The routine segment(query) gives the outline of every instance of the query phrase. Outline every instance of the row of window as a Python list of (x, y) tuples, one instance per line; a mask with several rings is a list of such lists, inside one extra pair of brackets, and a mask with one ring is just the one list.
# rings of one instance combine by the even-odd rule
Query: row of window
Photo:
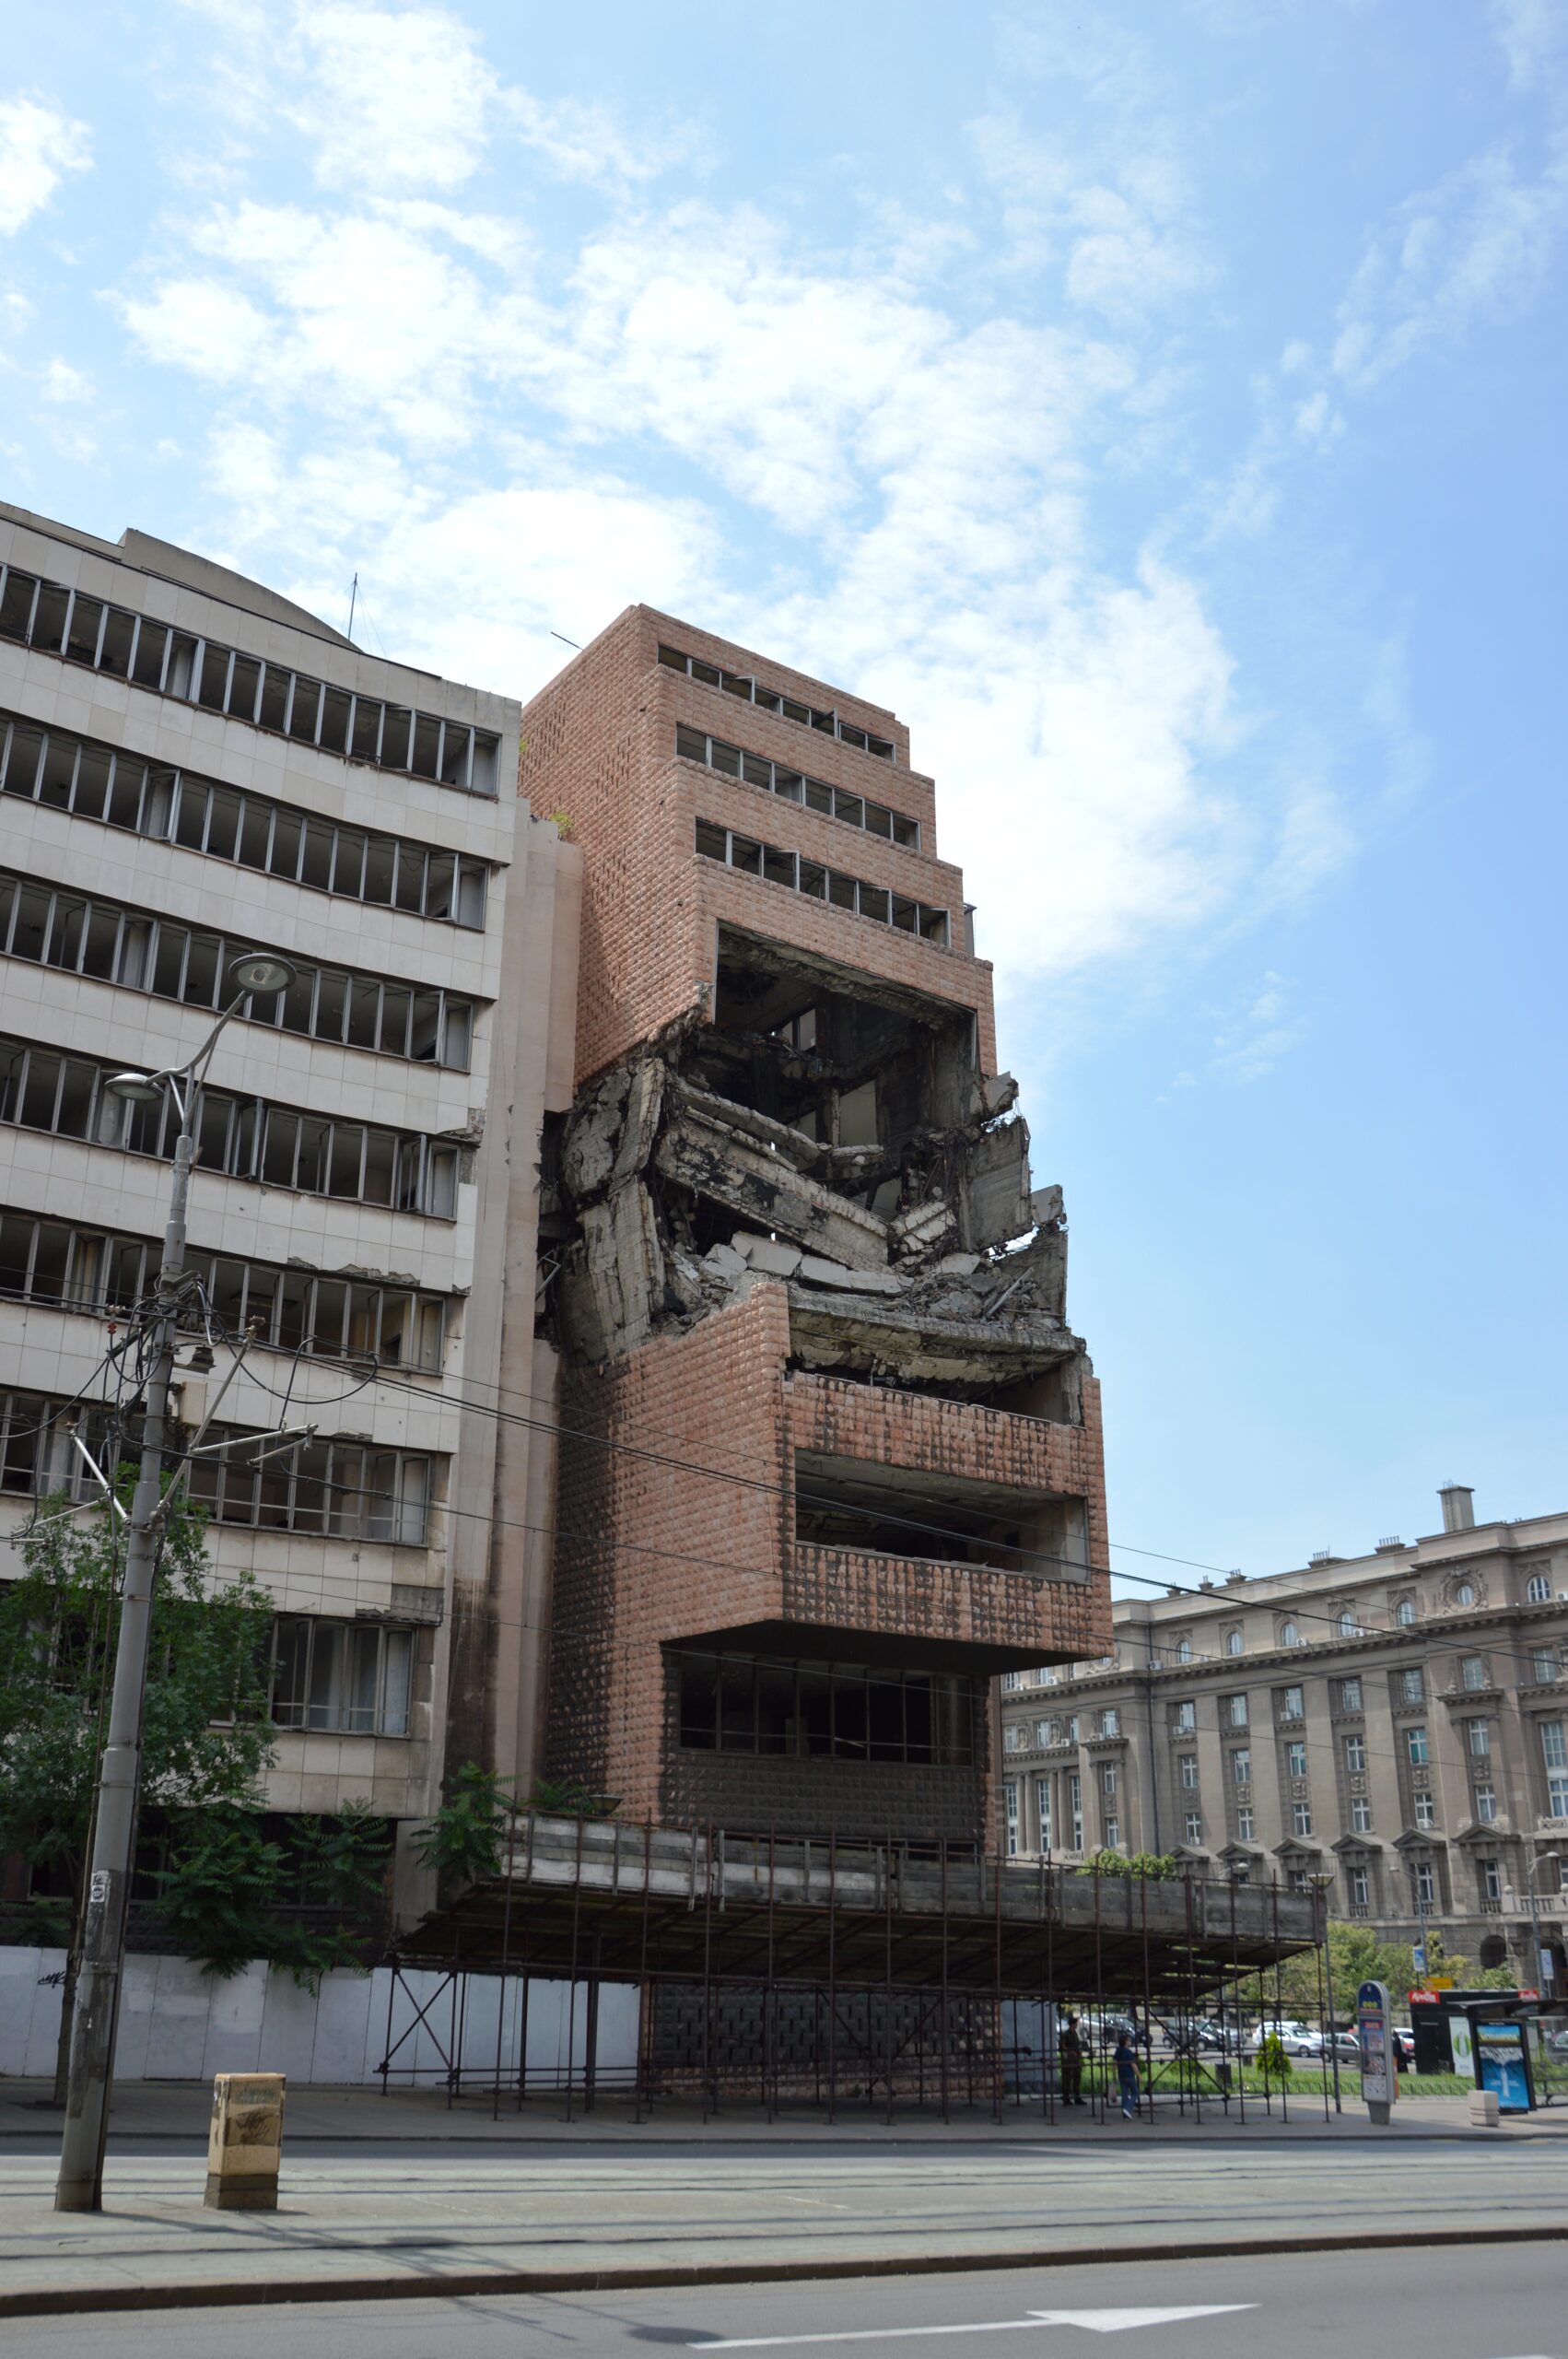
[(679, 1658), (679, 1728), (682, 1747), (732, 1753), (960, 1766), (974, 1759), (974, 1687), (962, 1676), (872, 1669), (864, 1666), (780, 1661), (692, 1653)]
[(277, 1450), (270, 1434), (216, 1425), (208, 1429), (207, 1443), (225, 1441), (232, 1446), (220, 1456), (208, 1452), (189, 1461), (189, 1495), (218, 1522), (264, 1529), (420, 1547), (427, 1544), (434, 1463), (429, 1457), (332, 1439), (299, 1440)]
[(0, 569), (0, 635), (282, 735), (375, 767), (492, 796), (496, 793), (499, 741), (493, 734), (343, 689), (11, 568)]
[(883, 805), (716, 739), (684, 724), (676, 725), (676, 754), (791, 802), (907, 848), (919, 849), (919, 826), (916, 821)]
[[(208, 1427), (203, 1456), (189, 1461), (189, 1493), (216, 1520), (266, 1529), (417, 1546), (426, 1545), (434, 1470), (440, 1462), (427, 1456), (317, 1438), (277, 1447), (271, 1434), (217, 1425)], [(72, 1438), (74, 1430), (100, 1469), (120, 1459), (134, 1445), (111, 1411), (99, 1403), (84, 1408), (21, 1392), (0, 1392), (0, 1492), (35, 1496), (63, 1492), (76, 1499), (91, 1496), (98, 1487)], [(222, 1441), (233, 1447), (220, 1458), (206, 1447)]]
[[(1182, 1634), (1159, 1645), (1155, 1654), (1166, 1662), (1184, 1664), (1204, 1659), (1194, 1648), (1190, 1634)], [(1353, 1611), (1346, 1606), (1334, 1616), (1334, 1636), (1342, 1640), (1372, 1635)], [(1276, 1628), (1275, 1644), (1285, 1649), (1311, 1643), (1293, 1617), (1285, 1616)], [(1550, 1575), (1537, 1572), (1527, 1579), (1524, 1600), (1531, 1604), (1550, 1602), (1552, 1593)], [(1452, 1585), (1445, 1601), (1457, 1609), (1472, 1607), (1479, 1602), (1475, 1582), (1462, 1578)], [(1397, 1600), (1392, 1610), (1392, 1625), (1399, 1627), (1414, 1626), (1419, 1617), (1415, 1599), (1407, 1596)], [(1246, 1637), (1239, 1625), (1223, 1631), (1223, 1653), (1233, 1659), (1246, 1652)], [(1055, 1670), (1043, 1669), (1036, 1674), (1041, 1684), (1055, 1684)]]
[[(1415, 1905), (1423, 1911), (1436, 1908), (1438, 1897), (1435, 1864), (1429, 1859), (1413, 1860), (1409, 1871)], [(1352, 1916), (1365, 1916), (1371, 1912), (1373, 1872), (1367, 1866), (1351, 1865), (1345, 1874)], [(1049, 1778), (1035, 1781), (1040, 1850), (1050, 1851), (1057, 1823)], [(1014, 1855), (1022, 1848), (1021, 1794), (1016, 1781), (1006, 1781), (1003, 1789), (1008, 1852)], [(1083, 1825), (1080, 1779), (1071, 1778), (1062, 1825), (1071, 1837), (1070, 1849), (1081, 1853), (1083, 1848)], [(1483, 1903), (1499, 1904), (1503, 1895), (1502, 1867), (1496, 1860), (1480, 1860), (1475, 1863), (1479, 1891)], [(1183, 1838), (1188, 1847), (1201, 1848), (1205, 1837), (1202, 1813), (1189, 1810), (1183, 1817)], [(1120, 1847), (1120, 1822), (1112, 1801), (1107, 1800), (1103, 1817), (1103, 1841), (1109, 1849)], [(1249, 1807), (1239, 1810), (1235, 1839), (1245, 1844), (1254, 1842), (1254, 1814)], [(1293, 1836), (1310, 1840), (1313, 1834), (1310, 1809), (1295, 1813)], [(1309, 1872), (1303, 1868), (1287, 1871), (1293, 1889), (1308, 1889)], [(1249, 1871), (1239, 1866), (1233, 1871), (1235, 1882), (1245, 1884), (1250, 1881)], [(1568, 1874), (1559, 1878), (1563, 1889), (1568, 1889)], [(1106, 1790), (1108, 1797), (1116, 1795), (1114, 1784)]]
[(333, 1622), (320, 1618), (283, 1616), (274, 1625), (270, 1716), (280, 1728), (403, 1737), (409, 1732), (415, 1634), (411, 1629)]
[(384, 833), (334, 824), (276, 802), (67, 733), (0, 715), (0, 792), (197, 851), (322, 892), (477, 930), (485, 927), (487, 863)]
[[(333, 1358), (373, 1359), (380, 1365), (432, 1374), (441, 1371), (447, 1304), (441, 1296), (324, 1276), (196, 1250), (187, 1252), (186, 1265), (214, 1319), (236, 1340), (252, 1326), (259, 1344)], [(148, 1240), (87, 1230), (22, 1214), (0, 1213), (0, 1296), (91, 1313), (123, 1315), (149, 1295), (160, 1265), (161, 1247)], [(200, 1332), (200, 1316), (193, 1304), (188, 1324)]]
[[(1045, 1749), (1064, 1743), (1078, 1743), (1081, 1740), (1082, 1716), (1075, 1715), (1036, 1720), (1031, 1731), (1025, 1722), (1008, 1723), (1007, 1744), (1012, 1750)], [(1090, 1716), (1090, 1738), (1114, 1739), (1121, 1733), (1120, 1714), (1117, 1707), (1102, 1708)]]
[[(205, 1088), (198, 1095), (195, 1118), (198, 1161), (205, 1169), (307, 1192), (361, 1202), (447, 1220), (456, 1216), (459, 1150), (426, 1136), (320, 1117), (277, 1105)], [(153, 1104), (126, 1103), (105, 1086), (116, 1067), (0, 1039), (0, 1121), (171, 1161), (180, 1124), (169, 1092)]]
[(696, 848), (698, 854), (842, 909), (913, 933), (944, 947), (950, 943), (948, 913), (876, 886), (828, 869), (796, 853), (765, 844), (699, 818), (696, 824)]
[[(1472, 1765), (1470, 1786), (1474, 1816), (1481, 1823), (1492, 1823), (1497, 1815), (1496, 1790), (1489, 1776), (1492, 1750), (1491, 1723), (1483, 1719), (1464, 1722), (1467, 1751)], [(1568, 1815), (1568, 1755), (1564, 1749), (1564, 1722), (1552, 1720), (1539, 1723), (1550, 1814)], [(1435, 1802), (1423, 1779), (1432, 1761), (1429, 1731), (1423, 1724), (1403, 1730), (1405, 1762), (1421, 1778), (1411, 1790), (1414, 1824), (1420, 1828), (1435, 1825)], [(1227, 1756), (1232, 1784), (1247, 1798), (1238, 1805), (1250, 1814), (1251, 1754), (1248, 1748), (1234, 1748)], [(1365, 1775), (1368, 1766), (1368, 1749), (1363, 1736), (1351, 1733), (1342, 1740), (1345, 1770), (1352, 1778)], [(1306, 1743), (1293, 1740), (1285, 1749), (1285, 1770), (1291, 1780), (1305, 1782), (1309, 1775)], [(1373, 1830), (1371, 1802), (1363, 1795), (1350, 1796), (1351, 1831), (1365, 1835)], [(1200, 1784), (1197, 1754), (1178, 1755), (1178, 1780), (1183, 1790), (1195, 1793)], [(1298, 1796), (1292, 1810), (1310, 1817), (1310, 1804)], [(1310, 1824), (1294, 1827), (1297, 1833), (1311, 1832)]]
[(840, 719), (834, 710), (820, 710), (760, 684), (746, 675), (730, 672), (661, 643), (657, 651), (660, 663), (796, 723), (814, 729), (892, 763), (896, 758), (893, 744)]
[[(1409, 1666), (1391, 1674), (1393, 1701), (1397, 1708), (1418, 1706), (1427, 1700), (1426, 1675), (1422, 1666)], [(1560, 1658), (1555, 1645), (1532, 1646), (1528, 1653), (1528, 1671), (1524, 1684), (1553, 1682), (1560, 1675)], [(1333, 1707), (1341, 1715), (1357, 1715), (1364, 1709), (1364, 1681), (1360, 1674), (1331, 1682)], [(1460, 1659), (1458, 1685), (1463, 1692), (1485, 1692), (1495, 1683), (1489, 1657), (1469, 1656)], [(1282, 1722), (1302, 1719), (1305, 1712), (1305, 1690), (1294, 1684), (1273, 1691), (1276, 1719)], [(1221, 1722), (1234, 1727), (1248, 1725), (1249, 1705), (1245, 1693), (1220, 1697)], [(1179, 1733), (1197, 1726), (1197, 1700), (1182, 1698), (1170, 1706), (1171, 1725)]]
[[(255, 945), (193, 929), (168, 919), (0, 872), (0, 953), (212, 1010), (227, 1004), (233, 963)], [(282, 992), (252, 998), (243, 1011), (249, 1020), (318, 1039), (466, 1071), (472, 1059), (473, 1003), (436, 989), (419, 989), (351, 970), (299, 965), (294, 983)]]

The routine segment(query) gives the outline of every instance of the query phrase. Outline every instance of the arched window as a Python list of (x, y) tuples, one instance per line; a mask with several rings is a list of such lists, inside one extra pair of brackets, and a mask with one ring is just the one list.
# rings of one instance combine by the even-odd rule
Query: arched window
[(1300, 1634), (1296, 1623), (1292, 1619), (1287, 1619), (1280, 1625), (1279, 1641), (1281, 1647), (1293, 1648), (1300, 1644)]
[(1395, 1607), (1394, 1620), (1398, 1626), (1407, 1627), (1413, 1625), (1417, 1618), (1415, 1601), (1409, 1596), (1398, 1601)]
[(1244, 1650), (1244, 1637), (1241, 1628), (1232, 1628), (1225, 1636), (1225, 1649), (1227, 1655), (1233, 1657), (1239, 1656)]
[(1189, 1638), (1184, 1636), (1177, 1641), (1176, 1649), (1176, 1659), (1178, 1663), (1186, 1664), (1192, 1661), (1192, 1647)]
[(1527, 1585), (1527, 1601), (1533, 1603), (1549, 1602), (1550, 1598), (1550, 1579), (1546, 1574), (1537, 1574), (1530, 1577)]
[(1468, 1579), (1462, 1579), (1456, 1585), (1453, 1595), (1455, 1604), (1459, 1607), (1470, 1607), (1476, 1602), (1476, 1593), (1474, 1584)]
[(1340, 1612), (1337, 1621), (1337, 1632), (1342, 1637), (1349, 1638), (1361, 1635), (1360, 1625), (1353, 1611), (1347, 1606)]

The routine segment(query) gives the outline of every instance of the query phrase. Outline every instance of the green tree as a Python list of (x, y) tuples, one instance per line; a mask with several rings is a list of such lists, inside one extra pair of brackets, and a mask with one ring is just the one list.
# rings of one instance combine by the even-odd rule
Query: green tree
[(1125, 1878), (1142, 1877), (1155, 1881), (1170, 1880), (1177, 1874), (1177, 1863), (1174, 1856), (1142, 1852), (1129, 1854), (1114, 1849), (1102, 1849), (1090, 1855), (1073, 1872), (1082, 1874), (1093, 1874), (1097, 1871), (1101, 1875)]
[(364, 1800), (347, 1802), (334, 1817), (308, 1815), (293, 1822), (293, 1868), (299, 1902), (309, 1913), (303, 1922), (286, 1917), (275, 1923), (273, 1947), (264, 1953), (288, 1967), (298, 1986), (315, 1991), (326, 1971), (346, 1968), (367, 1973), (364, 1953), (369, 1935), (380, 1914), (385, 1897), (385, 1868), (392, 1846), (390, 1829)]
[[(18, 1853), (34, 1868), (49, 1867), (72, 1893), (55, 2100), (63, 2101), (79, 1952), (83, 1891), (93, 1799), (118, 1633), (122, 1525), (107, 1508), (84, 1516), (59, 1499), (47, 1501), (21, 1546), (21, 1576), (0, 1586), (0, 1850)], [(177, 1813), (259, 1807), (259, 1780), (273, 1754), (263, 1661), (273, 1606), (248, 1572), (217, 1584), (206, 1558), (202, 1512), (181, 1505), (170, 1515), (160, 1553), (152, 1615), (141, 1791), (142, 1804)], [(210, 1890), (219, 1864), (210, 1846), (205, 1872)], [(130, 1470), (122, 1470), (123, 1505), (130, 1501)]]
[(518, 1806), (499, 1775), (469, 1761), (451, 1778), (439, 1807), (414, 1842), (414, 1853), (422, 1865), (435, 1872), (443, 1889), (463, 1888), (498, 1873), (508, 1823)]
[(364, 1801), (355, 1801), (334, 1817), (307, 1816), (291, 1821), (288, 1844), (269, 1839), (255, 1811), (226, 1806), (181, 1813), (174, 1825), (155, 1914), (184, 1954), (199, 1959), (205, 1972), (228, 1979), (258, 1957), (288, 1969), (298, 1987), (317, 1992), (323, 1974), (340, 1968), (368, 1972), (365, 1955), (384, 1900), (384, 1867), (392, 1844), (387, 1825)]
[(413, 1844), (419, 1863), (436, 1872), (443, 1890), (456, 1890), (499, 1874), (508, 1828), (519, 1811), (531, 1809), (550, 1814), (591, 1818), (614, 1816), (619, 1798), (596, 1793), (577, 1780), (535, 1779), (528, 1802), (520, 1801), (499, 1775), (469, 1761), (450, 1779), (442, 1802)]

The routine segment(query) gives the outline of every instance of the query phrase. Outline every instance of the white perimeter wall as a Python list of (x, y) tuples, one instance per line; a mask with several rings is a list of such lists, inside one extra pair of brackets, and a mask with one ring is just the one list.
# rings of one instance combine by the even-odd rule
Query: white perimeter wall
[[(408, 1971), (395, 1987), (391, 1969), (326, 1975), (317, 1997), (297, 1989), (287, 1973), (255, 1963), (228, 1982), (203, 1975), (195, 1962), (173, 1957), (133, 1955), (127, 1961), (118, 2037), (116, 2080), (205, 2079), (218, 2071), (279, 2071), (298, 2085), (371, 2083), (388, 2048), (389, 1999), (392, 2044), (407, 2030), (392, 2063), (392, 2085), (444, 2085), (442, 2049), (452, 2049), (452, 2004), (437, 1973)], [(64, 1955), (60, 1950), (0, 1947), (0, 2077), (53, 2076)], [(556, 1982), (537, 1980), (527, 1986), (526, 2060), (530, 2074), (566, 2076), (569, 2047), (573, 2070), (580, 2076), (586, 2058), (588, 1986)], [(475, 1975), (468, 1979), (462, 2018), (463, 2071), (495, 2073), (498, 2013), (502, 2074), (516, 2071), (522, 2031), (521, 1982)], [(600, 1999), (596, 2070), (606, 2083), (631, 2075), (637, 2053), (638, 1994), (631, 1986), (605, 1986)], [(428, 2025), (415, 2025), (417, 2011), (433, 1998)]]

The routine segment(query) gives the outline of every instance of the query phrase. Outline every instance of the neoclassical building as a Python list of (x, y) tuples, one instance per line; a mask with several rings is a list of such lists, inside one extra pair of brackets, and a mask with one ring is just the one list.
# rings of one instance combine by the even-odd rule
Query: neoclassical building
[(1531, 1951), (1531, 1894), (1560, 1989), (1565, 1985), (1563, 1881), (1568, 1846), (1568, 1513), (1476, 1524), (1469, 1490), (1454, 1485), (1442, 1491), (1443, 1530), (1411, 1543), (1386, 1537), (1365, 1556), (1317, 1555), (1303, 1569), (1114, 1602), (1115, 1655), (1094, 1663), (1014, 1674), (1003, 1684), (1003, 1793), (1010, 1848), (1021, 1855), (1081, 1853), (1103, 1847), (1168, 1852), (1247, 1883), (1276, 1876), (1297, 1889), (1327, 1878), (1331, 1914), (1371, 1923), (1384, 1938), (1412, 1939), (1423, 1921), (1440, 1927), (1447, 1947), (1487, 1964), (1515, 1960), (1526, 1983), (1540, 1979)]

